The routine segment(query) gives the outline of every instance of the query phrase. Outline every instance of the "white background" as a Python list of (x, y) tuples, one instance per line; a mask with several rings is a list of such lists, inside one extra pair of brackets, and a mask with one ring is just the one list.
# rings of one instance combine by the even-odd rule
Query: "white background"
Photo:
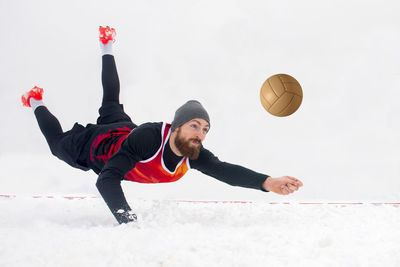
[[(112, 266), (253, 266), (361, 266), (399, 266), (398, 208), (387, 206), (360, 206), (343, 208), (322, 206), (217, 205), (183, 206), (165, 201), (169, 199), (204, 200), (244, 200), (289, 202), (314, 201), (384, 201), (400, 202), (399, 114), (400, 62), (400, 4), (396, 0), (374, 1), (316, 1), (224, 1), (154, 1), (10, 1), (0, 0), (0, 24), (2, 28), (0, 47), (1, 146), (0, 155), (0, 194), (13, 194), (17, 198), (0, 200), (1, 265), (10, 266)], [(100, 75), (101, 63), (98, 35), (98, 25), (111, 25), (117, 29), (117, 41), (114, 48), (121, 84), (121, 101), (136, 124), (152, 121), (171, 121), (175, 110), (189, 99), (199, 99), (211, 115), (211, 130), (203, 144), (224, 161), (239, 164), (273, 176), (291, 175), (303, 180), (304, 188), (289, 197), (254, 190), (231, 187), (193, 170), (178, 182), (162, 185), (122, 184), (127, 198), (142, 219), (142, 229), (129, 226), (113, 227), (114, 220), (101, 199), (74, 201), (52, 199), (32, 200), (31, 195), (98, 195), (95, 185), (97, 175), (71, 168), (51, 155), (31, 110), (21, 106), (20, 96), (35, 85), (45, 88), (45, 104), (60, 120), (64, 130), (69, 130), (76, 120), (84, 125), (96, 120), (102, 94)], [(261, 107), (258, 92), (265, 79), (276, 73), (286, 73), (295, 77), (303, 87), (303, 104), (296, 113), (286, 118), (273, 117)]]
[[(29, 161), (44, 156), (39, 169), (56, 169), (52, 175), (68, 180), (69, 187), (47, 188), (64, 192), (74, 191), (79, 183), (94, 193), (95, 176), (70, 169), (52, 156), (31, 112), (20, 105), (20, 95), (37, 84), (45, 89), (44, 102), (59, 119), (65, 131), (69, 130), (75, 121), (84, 124), (95, 121), (102, 94), (100, 77), (101, 59), (97, 36), (98, 25), (111, 25), (117, 29), (117, 41), (114, 48), (121, 84), (121, 102), (136, 123), (151, 121), (171, 121), (176, 108), (189, 99), (199, 99), (211, 115), (212, 129), (203, 144), (222, 160), (242, 165), (273, 176), (292, 175), (304, 181), (304, 188), (296, 194), (296, 199), (360, 199), (398, 197), (400, 185), (398, 104), (400, 80), (399, 4), (395, 1), (236, 1), (169, 1), (40, 1), (0, 1), (3, 30), (1, 46), (1, 141), (2, 193), (18, 193), (25, 184), (32, 190), (46, 191), (40, 181), (29, 183), (26, 172), (44, 171), (31, 168)], [(262, 108), (259, 99), (259, 90), (265, 79), (276, 73), (289, 73), (302, 84), (304, 95), (302, 106), (294, 115), (285, 118), (273, 117)], [(230, 188), (194, 171), (177, 184), (148, 189), (158, 196), (210, 198), (272, 198), (258, 191)], [(45, 173), (39, 180), (47, 181)], [(127, 190), (137, 185), (128, 184)]]

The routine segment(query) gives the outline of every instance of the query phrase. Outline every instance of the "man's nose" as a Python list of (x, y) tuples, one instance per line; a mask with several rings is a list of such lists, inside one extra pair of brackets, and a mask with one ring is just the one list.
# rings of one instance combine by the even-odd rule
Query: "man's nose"
[(199, 131), (196, 135), (196, 137), (202, 141), (203, 141), (205, 137), (205, 133), (201, 131)]

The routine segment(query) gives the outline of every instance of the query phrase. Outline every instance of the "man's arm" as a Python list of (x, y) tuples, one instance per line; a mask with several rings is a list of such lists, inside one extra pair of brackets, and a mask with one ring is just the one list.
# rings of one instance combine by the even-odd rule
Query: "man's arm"
[(190, 163), (191, 167), (200, 171), (205, 174), (215, 178), (230, 185), (256, 189), (267, 191), (263, 186), (264, 183), (270, 175), (259, 173), (244, 167), (221, 161), (208, 150), (204, 148), (201, 148), (201, 151), (197, 160), (191, 160)]
[(131, 221), (135, 221), (137, 219), (130, 213), (131, 209), (125, 198), (121, 185), (122, 180), (125, 175), (124, 173), (135, 167), (136, 162), (122, 152), (118, 151), (114, 156), (110, 158), (99, 175), (96, 185), (102, 197), (106, 203), (112, 213), (115, 217), (118, 223), (127, 223)]
[(303, 185), (301, 181), (293, 177), (286, 176), (275, 178), (265, 174), (255, 172), (242, 166), (231, 164), (226, 162), (222, 162), (208, 150), (204, 148), (202, 148), (198, 159), (190, 162), (192, 168), (196, 169), (223, 182), (227, 183), (234, 186), (239, 186), (249, 188), (259, 189), (263, 191), (271, 191), (279, 194), (286, 195), (294, 192)]
[(119, 149), (106, 163), (99, 175), (96, 185), (101, 195), (112, 213), (120, 224), (123, 223), (127, 223), (136, 220), (136, 215), (132, 212), (130, 207), (126, 200), (121, 186), (121, 182), (127, 173), (134, 168), (137, 162), (151, 157), (157, 150), (161, 144), (161, 127), (159, 123), (148, 123), (137, 128), (126, 138)]

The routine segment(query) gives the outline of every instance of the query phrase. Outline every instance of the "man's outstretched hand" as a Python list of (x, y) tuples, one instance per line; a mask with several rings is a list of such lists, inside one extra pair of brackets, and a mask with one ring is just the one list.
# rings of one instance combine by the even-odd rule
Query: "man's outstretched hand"
[(303, 183), (299, 180), (293, 177), (289, 176), (283, 176), (278, 178), (268, 177), (266, 180), (263, 184), (263, 188), (268, 191), (274, 192), (278, 194), (285, 195), (287, 195), (296, 191), (302, 186), (303, 186)]

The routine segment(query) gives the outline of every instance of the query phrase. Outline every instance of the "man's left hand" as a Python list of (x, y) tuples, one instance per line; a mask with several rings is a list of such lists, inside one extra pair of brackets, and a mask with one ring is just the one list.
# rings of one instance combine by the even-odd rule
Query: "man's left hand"
[(296, 178), (289, 176), (283, 176), (278, 178), (268, 177), (266, 180), (263, 184), (263, 188), (268, 191), (271, 191), (277, 193), (277, 194), (286, 195), (293, 193), (293, 192), (298, 190), (303, 184), (301, 181)]

